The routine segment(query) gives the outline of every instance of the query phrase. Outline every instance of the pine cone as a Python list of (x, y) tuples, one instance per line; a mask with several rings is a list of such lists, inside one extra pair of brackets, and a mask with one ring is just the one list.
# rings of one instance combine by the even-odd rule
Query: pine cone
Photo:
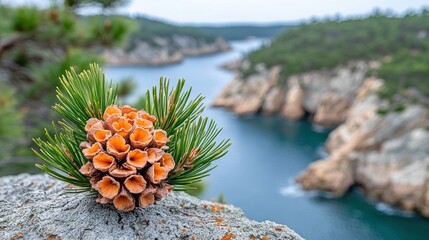
[(139, 111), (127, 105), (122, 106), (108, 106), (103, 115), (103, 120), (92, 118), (88, 120), (85, 129), (87, 133), (88, 142), (83, 142), (79, 145), (84, 155), (89, 161), (81, 167), (80, 172), (89, 177), (92, 187), (99, 192), (99, 197), (95, 200), (102, 204), (113, 203), (116, 208), (121, 211), (131, 211), (137, 206), (144, 208), (160, 200), (170, 192), (173, 187), (165, 182), (170, 171), (174, 169), (175, 162), (171, 154), (163, 152), (169, 148), (165, 145), (170, 141), (165, 130), (159, 129), (155, 130), (153, 125), (156, 121), (156, 117), (142, 110)]

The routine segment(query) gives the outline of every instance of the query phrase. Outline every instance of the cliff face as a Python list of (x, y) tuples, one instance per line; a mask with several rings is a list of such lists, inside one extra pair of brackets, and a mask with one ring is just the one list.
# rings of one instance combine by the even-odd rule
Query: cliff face
[(330, 157), (311, 164), (308, 169), (296, 179), (306, 189), (310, 190), (315, 189), (329, 191), (339, 196), (344, 194), (352, 185), (360, 185), (367, 194), (390, 204), (406, 210), (417, 211), (429, 217), (429, 144), (429, 131), (425, 128), (428, 124), (428, 110), (420, 105), (411, 105), (401, 112), (394, 112), (383, 115), (378, 114), (377, 110), (386, 104), (373, 92), (383, 84), (380, 80), (367, 79), (359, 92), (355, 102), (350, 110), (346, 122), (333, 131), (330, 135), (326, 144), (326, 148), (330, 153)]
[(371, 68), (376, 67), (374, 63), (369, 64), (362, 61), (358, 61), (344, 66), (338, 67), (332, 70), (323, 70), (310, 72), (292, 76), (287, 79), (286, 83), (282, 83), (283, 79), (279, 76), (281, 70), (280, 67), (274, 67), (270, 69), (266, 69), (262, 66), (257, 66), (257, 73), (243, 79), (238, 76), (228, 85), (227, 85), (213, 104), (217, 106), (225, 107), (231, 109), (236, 113), (241, 115), (250, 114), (261, 112), (268, 114), (278, 114), (291, 119), (300, 119), (307, 113), (311, 114), (313, 123), (327, 126), (338, 125), (344, 121), (356, 95), (358, 90), (362, 85), (365, 77), (365, 73)]
[(402, 112), (392, 112), (382, 115), (378, 113), (378, 109), (388, 107), (388, 103), (378, 97), (377, 91), (383, 86), (383, 80), (365, 77), (365, 73), (370, 69), (379, 67), (377, 62), (356, 62), (332, 70), (314, 71), (289, 77), (284, 85), (278, 84), (279, 79), (278, 74), (280, 70), (278, 67), (267, 70), (259, 66), (258, 73), (246, 79), (235, 78), (223, 91), (213, 105), (227, 107), (239, 114), (252, 114), (259, 112), (270, 114), (278, 114), (290, 119), (301, 119), (307, 112), (312, 116), (310, 120), (319, 125), (340, 125), (330, 134), (326, 144), (326, 150), (331, 154), (328, 158), (314, 162), (297, 179), (304, 189), (329, 191), (338, 197), (345, 194), (351, 186), (359, 185), (368, 195), (403, 209), (418, 212), (429, 218), (429, 129), (429, 110), (422, 105), (409, 105)]
[(126, 50), (122, 48), (106, 49), (102, 52), (107, 64), (112, 65), (158, 65), (176, 63), (182, 61), (185, 56), (192, 56), (210, 54), (223, 51), (226, 51), (230, 49), (229, 45), (221, 38), (216, 39), (214, 42), (207, 42), (187, 36), (176, 35), (170, 38), (155, 37), (152, 44), (138, 39), (133, 43), (134, 48), (130, 50)]

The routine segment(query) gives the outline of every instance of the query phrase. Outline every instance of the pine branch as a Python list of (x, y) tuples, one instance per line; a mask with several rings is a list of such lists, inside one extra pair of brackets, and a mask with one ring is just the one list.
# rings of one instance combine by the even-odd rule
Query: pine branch
[(80, 142), (85, 141), (86, 137), (85, 125), (87, 120), (94, 117), (101, 118), (104, 111), (107, 106), (114, 104), (116, 100), (117, 86), (107, 82), (101, 68), (96, 64), (91, 64), (89, 70), (86, 70), (79, 74), (72, 68), (61, 79), (61, 88), (57, 87), (57, 96), (59, 103), (55, 104), (54, 108), (64, 119), (59, 122), (61, 133), (58, 132), (57, 125), (53, 124), (55, 134), (51, 135), (46, 129), (46, 141), (39, 138), (33, 140), (39, 148), (39, 150), (32, 149), (45, 163), (35, 165), (53, 177), (78, 187), (80, 189), (71, 189), (71, 191), (91, 191), (91, 186), (87, 177), (81, 174), (79, 170), (87, 161), (79, 147)]
[(159, 90), (155, 85), (152, 89), (152, 92), (148, 91), (146, 92), (145, 103), (145, 110), (155, 116), (159, 120), (155, 123), (155, 127), (165, 130), (170, 135), (174, 135), (175, 131), (187, 121), (195, 121), (201, 114), (204, 110), (203, 102), (204, 96), (198, 95), (195, 99), (189, 100), (192, 91), (192, 87), (183, 93), (183, 89), (185, 82), (184, 78), (179, 80), (175, 88), (170, 89), (169, 84), (169, 80), (165, 78), (161, 78)]
[(205, 177), (209, 175), (209, 172), (217, 166), (210, 166), (214, 161), (224, 156), (227, 152), (228, 147), (231, 145), (230, 140), (223, 140), (217, 144), (216, 142), (216, 138), (222, 129), (219, 129), (214, 121), (207, 118), (201, 118), (196, 122), (192, 121), (188, 121), (178, 130), (172, 138), (169, 151), (173, 156), (176, 162), (176, 166), (168, 180), (169, 183), (175, 186), (175, 190), (187, 190), (192, 189), (192, 184), (199, 182)]
[(87, 120), (91, 118), (101, 118), (103, 113), (107, 106), (115, 104), (118, 90), (117, 84), (113, 85), (111, 81), (107, 82), (101, 68), (96, 64), (91, 64), (89, 70), (86, 70), (79, 74), (77, 74), (73, 68), (61, 77), (61, 81), (62, 89), (57, 87), (57, 96), (59, 103), (55, 104), (54, 108), (64, 119), (61, 124), (63, 128), (73, 131), (77, 134), (78, 138), (82, 141), (86, 138), (86, 133), (84, 129)]
[(79, 143), (76, 138), (67, 134), (58, 133), (56, 126), (53, 124), (55, 132), (53, 136), (46, 130), (45, 136), (48, 140), (44, 141), (39, 138), (34, 139), (34, 141), (39, 148), (39, 151), (33, 150), (37, 156), (44, 160), (45, 164), (37, 164), (35, 165), (53, 177), (76, 186), (81, 188), (75, 191), (91, 191), (91, 186), (86, 176), (85, 176), (79, 172), (80, 167), (87, 161), (83, 156), (82, 153), (78, 147)]

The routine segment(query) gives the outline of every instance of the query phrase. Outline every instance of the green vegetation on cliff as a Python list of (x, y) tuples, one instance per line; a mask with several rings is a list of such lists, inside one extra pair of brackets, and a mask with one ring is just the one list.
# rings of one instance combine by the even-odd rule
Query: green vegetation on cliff
[(169, 39), (171, 39), (176, 36), (183, 36), (194, 39), (199, 41), (208, 42), (214, 42), (217, 36), (215, 34), (203, 31), (197, 28), (191, 27), (174, 25), (163, 22), (142, 17), (138, 17), (133, 20), (137, 27), (132, 31), (130, 41), (127, 46), (127, 50), (131, 50), (134, 45), (136, 40), (144, 41), (150, 44), (156, 45), (154, 38), (159, 37)]
[(245, 39), (250, 37), (267, 38), (275, 37), (276, 36), (287, 29), (293, 25), (278, 25), (264, 26), (242, 25), (235, 26), (211, 26), (197, 27), (201, 30), (207, 32), (220, 36), (227, 40), (236, 40)]
[[(425, 9), (418, 12), (412, 12), (400, 17), (390, 13), (385, 13), (378, 11), (365, 18), (352, 18), (344, 20), (332, 19), (302, 25), (288, 30), (273, 40), (271, 44), (249, 54), (247, 58), (250, 63), (250, 67), (241, 71), (244, 77), (254, 72), (257, 64), (262, 63), (269, 67), (277, 65), (282, 66), (282, 77), (285, 78), (291, 75), (312, 70), (327, 68), (332, 68), (338, 65), (346, 63), (351, 60), (381, 60), (383, 63), (377, 74), (387, 81), (387, 85), (392, 91), (396, 91), (398, 86), (403, 87), (411, 86), (417, 88), (425, 94), (429, 96), (429, 87), (426, 83), (429, 77), (429, 11)], [(387, 55), (391, 60), (385, 61)]]

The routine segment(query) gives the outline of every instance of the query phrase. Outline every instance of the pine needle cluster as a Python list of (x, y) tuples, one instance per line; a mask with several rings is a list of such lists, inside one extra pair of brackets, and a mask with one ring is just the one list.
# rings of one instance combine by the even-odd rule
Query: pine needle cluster
[[(107, 81), (101, 68), (95, 64), (91, 64), (88, 70), (78, 73), (72, 68), (60, 79), (61, 84), (57, 89), (58, 103), (53, 106), (62, 119), (59, 123), (53, 123), (53, 134), (46, 130), (45, 137), (33, 139), (39, 149), (32, 149), (45, 163), (36, 165), (41, 169), (53, 177), (72, 185), (68, 190), (72, 192), (91, 192), (96, 194), (91, 184), (89, 177), (81, 173), (80, 169), (90, 161), (84, 155), (79, 145), (88, 140), (85, 128), (88, 120), (92, 118), (102, 119), (107, 107), (117, 104), (118, 89), (117, 84)], [(204, 97), (200, 95), (191, 99), (192, 88), (184, 90), (185, 80), (179, 80), (176, 86), (171, 87), (169, 79), (161, 78), (159, 86), (155, 86), (146, 92), (145, 99), (145, 107), (144, 111), (156, 117), (157, 121), (153, 125), (155, 129), (164, 129), (170, 139), (164, 151), (172, 156), (175, 162), (174, 167), (169, 173), (165, 181), (168, 184), (173, 186), (175, 190), (190, 190), (199, 182), (214, 168), (213, 162), (225, 155), (231, 142), (227, 140), (216, 141), (221, 130), (214, 121), (201, 116), (204, 110), (203, 101)]]

